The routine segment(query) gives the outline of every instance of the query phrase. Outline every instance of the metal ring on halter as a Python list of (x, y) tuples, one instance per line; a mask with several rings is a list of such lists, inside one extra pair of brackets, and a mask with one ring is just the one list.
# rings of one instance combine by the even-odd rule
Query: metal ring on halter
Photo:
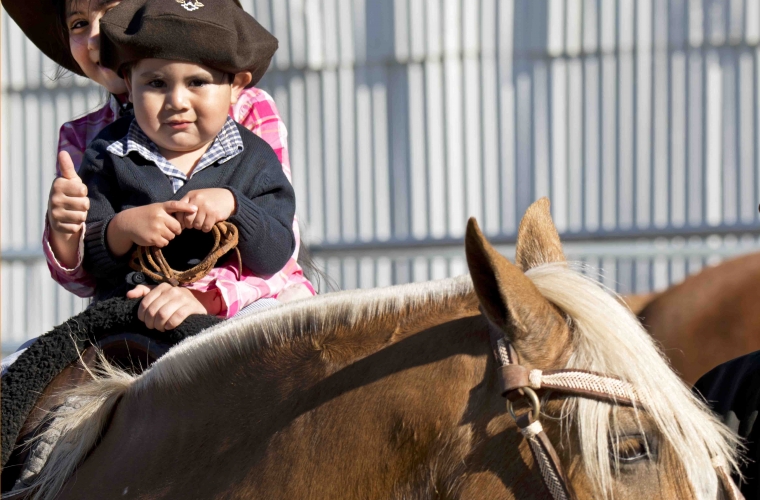
[[(523, 387), (522, 390), (529, 401), (531, 405), (532, 421), (538, 420), (540, 413), (541, 405), (538, 397), (535, 391), (529, 387)], [(507, 398), (506, 403), (507, 410), (514, 420), (517, 420), (517, 416), (514, 410), (513, 403)]]

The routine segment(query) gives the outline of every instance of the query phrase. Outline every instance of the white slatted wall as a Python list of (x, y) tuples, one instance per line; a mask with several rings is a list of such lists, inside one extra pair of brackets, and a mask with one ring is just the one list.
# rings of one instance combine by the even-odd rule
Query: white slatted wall
[[(243, 6), (280, 39), (280, 48), (262, 86), (274, 96), (289, 131), (294, 182), (304, 234), (319, 261), (341, 288), (368, 287), (465, 273), (461, 239), (468, 216), (477, 216), (483, 228), (509, 255), (520, 215), (534, 198), (548, 194), (569, 255), (604, 269), (607, 283), (624, 292), (662, 288), (719, 259), (760, 248), (757, 206), (760, 198), (760, 0), (243, 0)], [(3, 89), (2, 156), (2, 331), (4, 346), (35, 335), (72, 314), (83, 303), (55, 286), (40, 258), (39, 239), (47, 192), (52, 178), (58, 127), (64, 121), (97, 107), (103, 96), (78, 78), (52, 82), (42, 76), (56, 69), (29, 44), (3, 13), (2, 50)]]

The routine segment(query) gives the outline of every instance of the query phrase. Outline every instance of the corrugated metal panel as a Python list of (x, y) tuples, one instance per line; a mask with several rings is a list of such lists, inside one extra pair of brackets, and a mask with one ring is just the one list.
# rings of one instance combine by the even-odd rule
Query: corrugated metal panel
[[(465, 272), (460, 242), (468, 215), (477, 216), (487, 234), (504, 245), (513, 240), (522, 212), (537, 196), (550, 195), (558, 228), (570, 242), (572, 256), (608, 268), (607, 279), (622, 291), (661, 288), (714, 259), (757, 249), (760, 223), (756, 209), (760, 196), (760, 0), (388, 0), (243, 0), (243, 5), (280, 39), (280, 48), (262, 86), (274, 96), (289, 131), (294, 182), (305, 239), (343, 289), (418, 280)], [(5, 343), (37, 334), (84, 306), (49, 280), (38, 248), (46, 197), (53, 174), (58, 126), (97, 107), (104, 97), (81, 77), (51, 81), (55, 66), (38, 53), (3, 12), (2, 273), (2, 331)], [(711, 232), (752, 235), (731, 247), (734, 236), (722, 236), (716, 249), (703, 242), (688, 258), (689, 243), (679, 247), (677, 234), (701, 238)], [(664, 237), (673, 250), (665, 252), (655, 238)]]
[[(354, 2), (354, 33), (363, 29), (354, 51), (363, 55), (336, 74), (322, 55), (336, 30), (306, 29), (301, 42), (316, 58), (306, 71), (292, 64), (275, 67), (264, 84), (287, 106), (293, 149), (302, 151), (297, 159), (306, 165), (299, 199), (311, 242), (325, 243), (461, 237), (467, 215), (479, 215), (490, 235), (514, 234), (520, 213), (537, 195), (551, 195), (557, 224), (564, 233), (600, 233), (657, 228), (752, 226), (757, 225), (758, 159), (756, 140), (758, 51), (753, 22), (737, 23), (738, 12), (753, 12), (754, 1), (710, 4), (675, 2), (516, 1), (463, 3), (455, 1), (397, 2), (371, 7), (391, 12), (368, 13), (364, 2)], [(330, 4), (313, 3), (304, 11), (305, 25), (319, 21), (332, 27)], [(731, 39), (719, 36), (731, 26), (735, 33)], [(715, 34), (706, 39), (699, 33), (707, 31)]]
[[(706, 266), (716, 265), (725, 260), (758, 250), (760, 239), (756, 233), (738, 236), (730, 234), (723, 236), (718, 235), (643, 239), (617, 239), (601, 242), (565, 242), (564, 249), (569, 260), (583, 265), (586, 272), (599, 276), (606, 286), (620, 293), (640, 293), (664, 289)], [(393, 283), (407, 283), (467, 273), (463, 244), (430, 246), (422, 245), (410, 248), (370, 248), (332, 250), (316, 258), (318, 265), (323, 268), (334, 282), (328, 285), (341, 289), (382, 286)], [(505, 255), (512, 256), (515, 251), (514, 244), (497, 244), (496, 248)]]

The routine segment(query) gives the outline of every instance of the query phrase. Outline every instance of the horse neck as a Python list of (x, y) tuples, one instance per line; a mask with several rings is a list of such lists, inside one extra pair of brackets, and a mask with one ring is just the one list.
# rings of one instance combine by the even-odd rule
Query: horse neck
[[(525, 474), (524, 458), (519, 455), (520, 437), (504, 413), (504, 403), (496, 388), (486, 320), (479, 316), (447, 322), (407, 336), (371, 354), (339, 367), (329, 367), (321, 360), (311, 359), (311, 368), (295, 372), (277, 374), (289, 394), (280, 392), (270, 399), (280, 405), (272, 414), (271, 425), (262, 437), (271, 436), (262, 466), (289, 463), (289, 473), (303, 488), (315, 475), (324, 478), (319, 485), (328, 497), (339, 497), (348, 484), (365, 485), (366, 489), (385, 488), (383, 498), (421, 495), (425, 492), (448, 490), (452, 493), (472, 484), (495, 481), (494, 487), (502, 488)], [(340, 462), (351, 467), (324, 466), (324, 457), (341, 457)], [(359, 445), (345, 449), (344, 438)], [(479, 471), (478, 480), (467, 473)], [(316, 452), (312, 447), (315, 442), (320, 443)], [(271, 490), (260, 496), (272, 495)]]
[[(222, 366), (217, 374), (195, 384), (192, 395), (179, 392), (157, 394), (157, 405), (183, 415), (183, 429), (177, 429), (168, 413), (152, 421), (167, 421), (167, 433), (206, 432), (212, 427), (219, 434), (205, 437), (209, 449), (225, 449), (225, 455), (246, 457), (253, 469), (244, 477), (230, 478), (230, 483), (255, 492), (258, 497), (285, 498), (309, 487), (316, 497), (341, 497), (349, 487), (381, 492), (384, 498), (436, 489), (460, 490), (474, 482), (501, 486), (526, 473), (525, 458), (520, 456), (520, 438), (505, 415), (504, 404), (496, 389), (486, 321), (480, 316), (459, 319), (411, 333), (365, 356), (338, 363), (339, 355), (327, 340), (273, 347), (264, 350), (255, 357), (243, 356)], [(270, 482), (273, 468), (289, 482)], [(146, 400), (135, 403), (144, 415)], [(481, 472), (471, 478), (468, 471)], [(355, 443), (347, 449), (345, 442)]]

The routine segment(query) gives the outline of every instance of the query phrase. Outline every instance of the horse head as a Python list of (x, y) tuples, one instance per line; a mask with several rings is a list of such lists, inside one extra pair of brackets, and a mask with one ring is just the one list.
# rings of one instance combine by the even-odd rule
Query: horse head
[(570, 498), (690, 498), (713, 499), (724, 493), (731, 499), (738, 494), (733, 484), (729, 484), (726, 470), (735, 464), (736, 440), (714, 418), (704, 406), (672, 372), (655, 346), (632, 315), (603, 290), (570, 268), (565, 258), (557, 231), (551, 219), (548, 200), (544, 198), (533, 204), (525, 214), (518, 232), (515, 264), (511, 263), (490, 245), (474, 220), (470, 220), (466, 240), (467, 260), (474, 286), (483, 311), (489, 320), (514, 347), (522, 365), (539, 373), (560, 368), (591, 370), (611, 375), (628, 384), (638, 396), (636, 404), (616, 404), (593, 397), (546, 398), (542, 407), (543, 423), (550, 441), (557, 443), (556, 450), (567, 480)]

